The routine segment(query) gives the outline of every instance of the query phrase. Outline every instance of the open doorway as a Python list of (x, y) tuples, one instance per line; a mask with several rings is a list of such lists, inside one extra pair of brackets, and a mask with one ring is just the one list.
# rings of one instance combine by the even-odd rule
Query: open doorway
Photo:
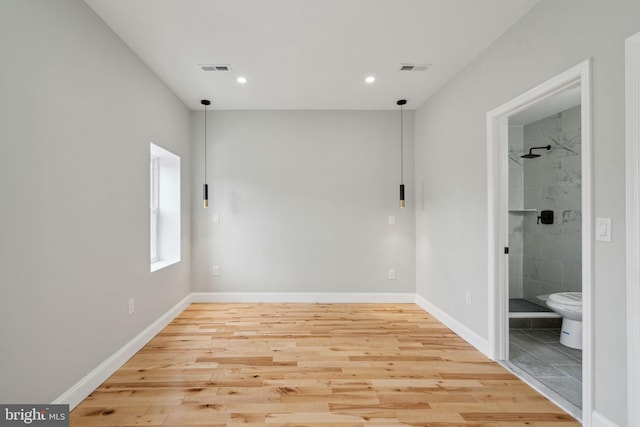
[(580, 419), (591, 411), (591, 225), (591, 162), (589, 83), (589, 62), (586, 61), (488, 113), (489, 235), (490, 345), (493, 357), (570, 413)]
[[(572, 414), (579, 417), (582, 407), (582, 370), (581, 299), (582, 291), (581, 268), (581, 111), (580, 86), (576, 85), (541, 101), (517, 114), (509, 116), (508, 219), (509, 224), (508, 289), (509, 313), (509, 358), (504, 362), (511, 369), (535, 382)], [(561, 297), (567, 299), (558, 310), (570, 317), (565, 317), (548, 306), (549, 296), (553, 299)]]

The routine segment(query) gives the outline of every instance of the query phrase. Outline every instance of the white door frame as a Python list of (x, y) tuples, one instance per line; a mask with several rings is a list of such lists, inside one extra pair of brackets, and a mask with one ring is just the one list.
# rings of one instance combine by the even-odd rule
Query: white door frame
[(640, 33), (626, 39), (625, 43), (626, 127), (626, 193), (627, 269), (626, 273), (627, 283), (627, 301), (628, 341), (627, 345), (628, 411), (628, 425), (633, 426), (640, 425), (640, 367), (637, 363), (640, 359)]
[(582, 227), (582, 281), (583, 303), (583, 407), (583, 426), (590, 426), (593, 402), (592, 379), (593, 349), (592, 345), (593, 281), (592, 258), (593, 249), (592, 234), (592, 162), (590, 76), (591, 61), (587, 60), (487, 113), (488, 195), (488, 285), (489, 339), (490, 357), (495, 360), (508, 360), (508, 257), (504, 255), (504, 248), (509, 246), (508, 239), (508, 121), (509, 117), (526, 109), (544, 99), (570, 88), (580, 86), (581, 92), (581, 119)]

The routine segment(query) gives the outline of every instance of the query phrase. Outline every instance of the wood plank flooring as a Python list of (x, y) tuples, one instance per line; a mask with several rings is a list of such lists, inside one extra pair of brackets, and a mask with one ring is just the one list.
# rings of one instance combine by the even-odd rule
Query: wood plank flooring
[(193, 304), (188, 308), (71, 413), (70, 426), (240, 426), (334, 426), (349, 427), (442, 426), (511, 427), (516, 426), (559, 427), (580, 426), (575, 420), (499, 365), (492, 362), (417, 306), (412, 304), (215, 304)]

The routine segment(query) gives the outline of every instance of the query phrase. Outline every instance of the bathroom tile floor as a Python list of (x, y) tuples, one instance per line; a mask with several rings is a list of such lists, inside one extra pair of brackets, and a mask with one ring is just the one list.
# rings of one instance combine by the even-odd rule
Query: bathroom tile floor
[(524, 374), (530, 382), (549, 394), (557, 403), (574, 416), (581, 418), (582, 394), (582, 351), (567, 347), (559, 343), (560, 329), (511, 329), (509, 337), (509, 366), (518, 374)]

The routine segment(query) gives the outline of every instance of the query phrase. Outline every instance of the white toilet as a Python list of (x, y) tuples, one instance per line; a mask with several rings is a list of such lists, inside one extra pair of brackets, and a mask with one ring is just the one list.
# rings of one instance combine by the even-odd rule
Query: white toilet
[(563, 292), (550, 294), (546, 300), (547, 306), (563, 317), (561, 330), (560, 343), (566, 346), (576, 349), (582, 349), (582, 292)]

